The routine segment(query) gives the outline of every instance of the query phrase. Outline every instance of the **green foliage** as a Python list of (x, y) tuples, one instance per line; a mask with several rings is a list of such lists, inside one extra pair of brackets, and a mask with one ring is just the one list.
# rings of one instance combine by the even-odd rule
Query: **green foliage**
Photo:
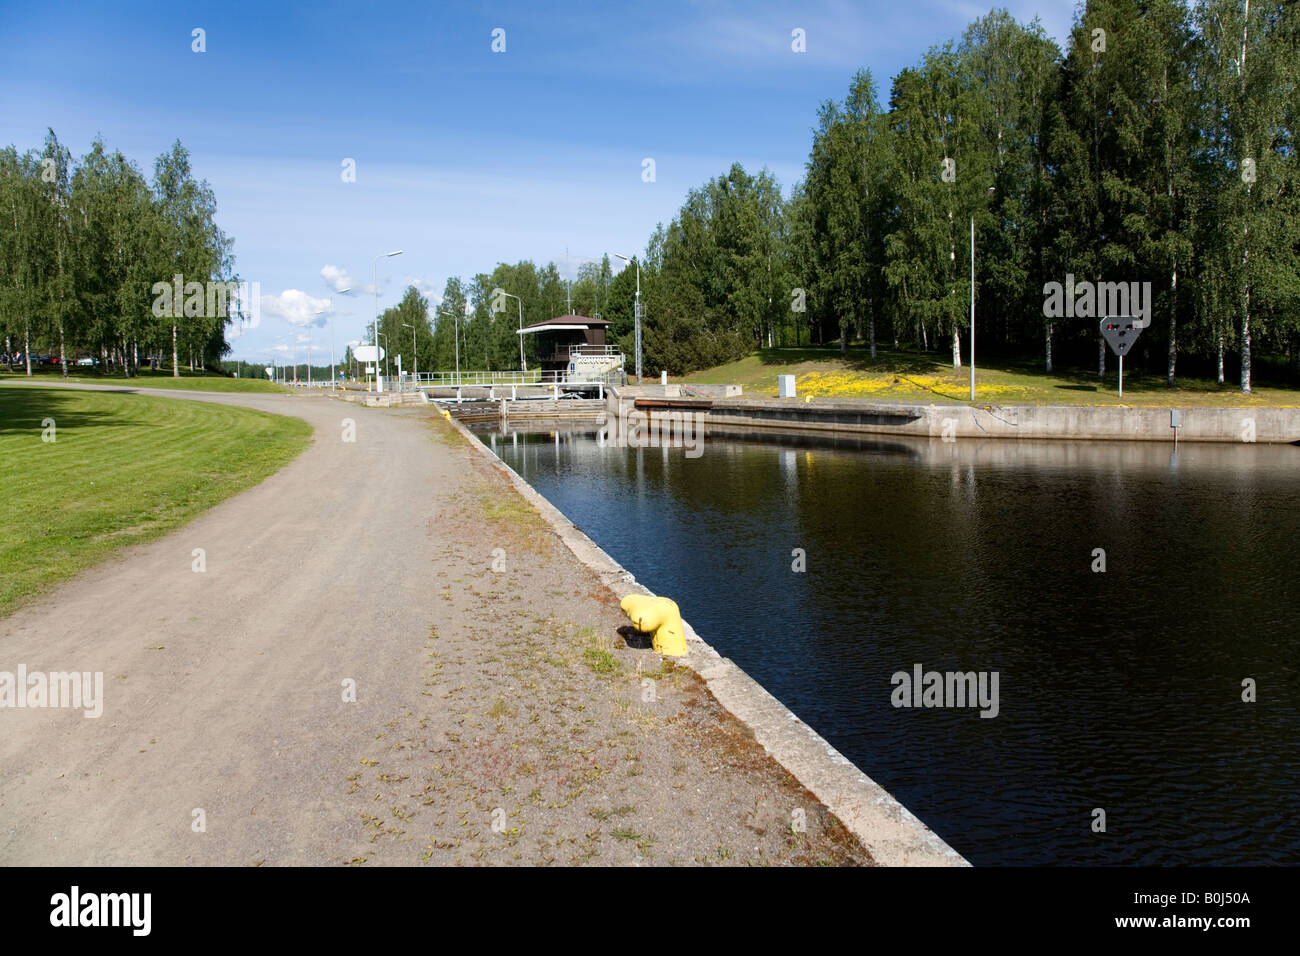
[(135, 165), (97, 139), (77, 165), (51, 129), (41, 150), (19, 154), (14, 145), (0, 151), (0, 333), (6, 353), (57, 354), (65, 376), (80, 352), (109, 359), (128, 376), (135, 373), (138, 358), (159, 366), (164, 355), (174, 356), (173, 375), (185, 361), (195, 368), (214, 366), (229, 349), (224, 333), (231, 316), (188, 316), (178, 320), (154, 316), (152, 286), (181, 274), (186, 282), (233, 280), (232, 243), (215, 224), (216, 200), (208, 184), (193, 178), (186, 149), (178, 142), (156, 162), (152, 187)]
[[(397, 357), (401, 355), (401, 367), (404, 372), (413, 373), (419, 368), (427, 372), (436, 368), (437, 356), (429, 302), (414, 286), (409, 286), (398, 305), (384, 310), (379, 316), (380, 346), (385, 350), (385, 361), (395, 373), (397, 368)], [(367, 324), (365, 336), (366, 342), (373, 342), (374, 322)]]
[[(788, 257), (788, 214), (778, 184), (767, 169), (752, 177), (737, 163), (727, 173), (690, 192), (676, 220), (653, 236), (642, 265), (641, 285), (645, 316), (643, 327), (644, 368), (651, 374), (662, 367), (676, 374), (733, 359), (775, 337), (778, 326), (785, 322), (793, 284)], [(616, 333), (630, 327), (631, 303), (626, 294), (635, 284), (635, 267), (624, 270), (611, 286), (611, 315)], [(631, 340), (619, 338), (630, 351)]]
[[(1242, 392), (1250, 393), (1252, 351), (1262, 344), (1300, 366), (1300, 161), (1294, 134), (1300, 102), (1300, 5), (1277, 0), (1198, 0), (1193, 11), (1181, 0), (1089, 0), (1081, 6), (1064, 55), (1036, 22), (1024, 26), (997, 10), (972, 23), (958, 43), (936, 47), (893, 79), (888, 108), (881, 109), (870, 73), (855, 73), (844, 100), (820, 107), (804, 178), (785, 201), (766, 173), (752, 179), (739, 167), (689, 193), (675, 220), (651, 236), (643, 272), (647, 365), (683, 372), (724, 362), (755, 345), (822, 343), (865, 335), (872, 355), (881, 332), (926, 351), (949, 347), (956, 368), (969, 321), (973, 221), (977, 339), (1005, 355), (1041, 352), (1051, 372), (1054, 347), (1074, 362), (1107, 361), (1095, 318), (1043, 318), (1043, 286), (1073, 274), (1077, 280), (1151, 283), (1153, 324), (1130, 359), (1130, 368), (1161, 372), (1172, 387), (1180, 352), (1223, 371), (1225, 349), (1238, 350)], [(631, 287), (621, 274), (611, 285), (611, 315), (620, 334), (630, 327)], [(789, 311), (802, 292), (807, 312)]]
[(1201, 0), (1194, 13), (1198, 39), (1196, 54), (1198, 152), (1195, 237), (1200, 255), (1196, 278), (1204, 325), (1217, 345), (1235, 333), (1240, 362), (1240, 390), (1250, 393), (1252, 350), (1261, 336), (1276, 346), (1300, 344), (1300, 158), (1296, 150), (1295, 130), (1300, 89), (1300, 8), (1280, 0), (1256, 0), (1248, 5), (1223, 0)]
[[(1038, 354), (1051, 372), (1054, 355), (1105, 372), (1106, 356), (1094, 318), (1043, 317), (1043, 284), (1065, 280), (1151, 283), (1153, 323), (1127, 361), (1174, 386), (1180, 355), (1224, 378), (1225, 354), (1237, 352), (1242, 392), (1250, 393), (1252, 354), (1287, 358), (1300, 370), (1300, 156), (1294, 134), (1300, 102), (1300, 4), (1283, 0), (1084, 0), (1063, 52), (1036, 22), (1019, 24), (1005, 10), (994, 10), (893, 78), (886, 106), (869, 70), (852, 75), (843, 100), (820, 105), (804, 175), (786, 194), (767, 169), (752, 174), (738, 164), (688, 193), (673, 220), (657, 226), (639, 259), (645, 371), (684, 374), (766, 348), (864, 341), (872, 355), (879, 339), (923, 351), (950, 350), (954, 369), (962, 364), (974, 285), (976, 336), (983, 348), (1018, 358)], [(215, 228), (212, 190), (194, 180), (179, 142), (156, 162), (152, 187), (132, 164), (97, 141), (77, 167), (51, 132), (40, 152), (0, 151), (0, 324), (11, 350), (90, 347), (159, 356), (176, 342), (177, 356), (211, 363), (226, 351), (223, 321), (160, 322), (149, 312), (149, 285), (172, 274), (231, 277), (230, 242)], [(448, 281), (437, 311), (414, 288), (379, 318), (390, 354), (418, 351), (421, 367), (504, 370), (537, 363), (524, 326), (572, 311), (609, 320), (611, 338), (632, 355), (638, 267), (614, 272), (607, 256), (584, 264), (567, 287), (554, 264), (499, 263), (489, 272)]]

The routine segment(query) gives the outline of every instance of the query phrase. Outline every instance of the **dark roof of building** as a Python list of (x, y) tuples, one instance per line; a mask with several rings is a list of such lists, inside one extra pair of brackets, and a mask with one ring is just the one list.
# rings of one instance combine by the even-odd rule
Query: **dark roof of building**
[(606, 327), (610, 324), (607, 320), (588, 317), (573, 314), (552, 318), (526, 326), (525, 331), (532, 329), (543, 330), (554, 327), (571, 328), (591, 328)]

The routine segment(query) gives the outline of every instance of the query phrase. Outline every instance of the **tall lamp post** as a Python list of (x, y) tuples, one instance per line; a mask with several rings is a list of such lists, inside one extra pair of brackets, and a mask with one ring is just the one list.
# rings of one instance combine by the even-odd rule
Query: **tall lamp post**
[[(389, 347), (387, 343), (387, 336), (383, 333), (376, 332), (376, 345), (380, 337), (384, 340), (384, 351), (385, 363), (387, 363)], [(379, 363), (378, 352), (376, 352), (376, 375), (378, 378), (380, 366)]]
[(415, 327), (407, 323), (402, 323), (403, 327), (409, 328), (412, 330), (414, 373), (416, 386), (418, 387), (418, 352), (417, 348)]
[[(283, 384), (288, 385), (287, 366), (276, 366), (274, 359), (275, 352), (273, 350), (273, 370), (279, 371)], [(276, 341), (281, 344), (286, 339), (291, 337), (292, 333), (284, 335), (277, 336)], [(277, 378), (273, 375), (273, 383)]]
[[(970, 401), (975, 402), (975, 360), (974, 355), (975, 345), (975, 239), (974, 216), (972, 212), (970, 223), (971, 280), (970, 291)], [(995, 193), (995, 187), (989, 186), (987, 192), (990, 197)]]
[(451, 313), (442, 310), (438, 310), (438, 314), (453, 318), (453, 327), (455, 355), (456, 381), (458, 385), (460, 381), (459, 372), (458, 337), (458, 322), (455, 316)]
[[(333, 290), (329, 297), (329, 307), (328, 311), (330, 328), (331, 356), (331, 392), (335, 389), (337, 374), (335, 367), (334, 336), (332, 320), (334, 311), (333, 296), (336, 293), (341, 295), (350, 293), (352, 288), (348, 287), (340, 290)], [(323, 311), (317, 312), (316, 315), (327, 314)]]
[(375, 363), (377, 392), (383, 393), (383, 379), (380, 369), (378, 355), (378, 339), (379, 335), (378, 326), (377, 299), (378, 292), (377, 283), (377, 258), (391, 257), (403, 254), (401, 249), (390, 252), (378, 254), (372, 260), (372, 286), (374, 293), (374, 344), (376, 348), (376, 356)]
[(642, 346), (640, 292), (640, 275), (639, 262), (636, 257), (629, 257), (619, 254), (615, 254), (616, 257), (630, 264), (635, 264), (637, 272), (636, 296), (634, 306), (635, 371), (638, 387), (642, 382)]
[(501, 294), (507, 297), (516, 299), (519, 309), (519, 335), (520, 355), (521, 371), (527, 371), (524, 355), (524, 348), (522, 336), (522, 304), (520, 298), (502, 290)]

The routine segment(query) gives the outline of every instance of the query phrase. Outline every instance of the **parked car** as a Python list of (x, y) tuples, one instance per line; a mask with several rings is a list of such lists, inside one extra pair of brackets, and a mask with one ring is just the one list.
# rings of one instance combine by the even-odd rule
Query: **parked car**
[(98, 360), (94, 357), (86, 356), (78, 359), (76, 363), (79, 366), (94, 366), (98, 364)]

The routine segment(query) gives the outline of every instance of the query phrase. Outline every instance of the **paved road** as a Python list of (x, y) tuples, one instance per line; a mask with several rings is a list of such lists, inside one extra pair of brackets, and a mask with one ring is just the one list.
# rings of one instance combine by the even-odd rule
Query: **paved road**
[[(427, 566), (437, 542), (426, 530), (450, 459), (435, 454), (428, 427), (415, 417), (347, 405), (318, 396), (226, 394), (140, 389), (143, 394), (226, 403), (302, 417), (317, 429), (312, 444), (300, 457), (258, 486), (220, 505), (183, 528), (96, 567), (0, 623), (0, 670), (104, 672), (106, 704), (99, 720), (70, 711), (10, 709), (0, 715), (0, 864), (330, 863), (356, 818), (340, 802), (321, 799), (351, 772), (380, 715), (373, 688), (389, 688), (384, 713), (421, 662), (434, 599), (415, 575), (394, 573), (395, 565)], [(341, 688), (344, 677), (358, 681), (358, 703), (344, 703)], [(192, 549), (206, 551), (206, 573), (192, 571)], [(341, 420), (356, 420), (355, 443), (343, 442)], [(194, 831), (195, 809), (204, 811), (208, 839)], [(404, 467), (382, 467), (385, 458)]]

